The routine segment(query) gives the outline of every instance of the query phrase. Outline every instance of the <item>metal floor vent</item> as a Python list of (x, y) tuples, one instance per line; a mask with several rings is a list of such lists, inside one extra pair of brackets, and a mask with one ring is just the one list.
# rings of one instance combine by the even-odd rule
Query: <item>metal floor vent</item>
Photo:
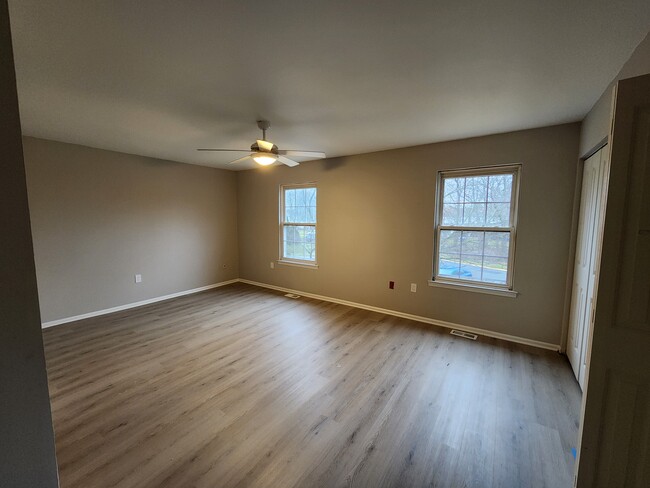
[(283, 296), (294, 299), (297, 299), (301, 297), (300, 295), (289, 293), (288, 293)]
[(475, 334), (470, 333), (453, 329), (449, 332), (453, 335), (461, 337), (472, 340), (476, 340), (478, 336)]

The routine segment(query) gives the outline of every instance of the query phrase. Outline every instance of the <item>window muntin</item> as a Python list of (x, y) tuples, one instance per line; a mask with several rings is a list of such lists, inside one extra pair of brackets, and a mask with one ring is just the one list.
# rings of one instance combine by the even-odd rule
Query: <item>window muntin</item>
[(440, 172), (438, 180), (438, 201), (436, 215), (436, 244), (434, 260), (434, 281), (512, 289), (512, 284), (518, 189), (520, 165), (505, 166)]
[(313, 184), (305, 184), (303, 185), (282, 185), (280, 194), (281, 198), (280, 219), (280, 260), (312, 265), (316, 264), (317, 199), (317, 187)]

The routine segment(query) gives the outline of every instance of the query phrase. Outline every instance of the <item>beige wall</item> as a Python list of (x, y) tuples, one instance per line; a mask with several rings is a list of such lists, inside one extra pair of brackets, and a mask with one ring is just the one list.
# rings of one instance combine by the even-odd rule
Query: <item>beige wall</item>
[[(39, 293), (43, 322), (50, 321), (122, 305), (204, 286), (238, 277), (236, 174), (227, 171), (160, 160), (33, 138), (24, 138), (24, 147)], [(143, 282), (137, 285), (133, 279), (136, 273), (142, 274)]]
[(0, 152), (2, 173), (0, 179), (0, 296), (0, 485), (4, 488), (23, 488), (27, 487), (54, 488), (58, 486), (58, 478), (40, 321), (38, 299), (21, 140), (21, 133), (7, 5), (6, 0), (0, 0), (0, 99)]
[[(240, 274), (242, 278), (428, 317), (554, 344), (560, 344), (580, 128), (579, 124), (564, 125), (307, 163), (294, 168), (280, 167), (260, 168), (238, 173), (238, 195)], [(437, 170), (507, 163), (523, 163), (514, 285), (520, 297), (511, 298), (427, 286), (432, 270), (434, 194)], [(318, 185), (318, 235), (319, 269), (314, 270), (278, 265), (272, 270), (269, 263), (278, 258), (278, 190), (280, 184), (316, 181)], [(418, 283), (418, 292), (409, 292), (410, 283)], [(388, 280), (396, 281), (395, 291), (388, 289)]]
[(619, 80), (650, 73), (650, 33), (644, 40), (639, 44), (629, 59), (609, 86), (585, 118), (582, 124), (580, 146), (580, 154), (583, 156), (589, 152), (609, 135), (610, 121), (611, 117), (612, 93), (614, 83)]

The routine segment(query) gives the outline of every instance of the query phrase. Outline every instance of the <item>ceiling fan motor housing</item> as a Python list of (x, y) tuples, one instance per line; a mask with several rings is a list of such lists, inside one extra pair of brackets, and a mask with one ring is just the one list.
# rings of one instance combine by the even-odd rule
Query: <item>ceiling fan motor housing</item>
[(267, 152), (272, 153), (276, 155), (278, 154), (278, 147), (274, 144), (270, 151), (263, 148), (260, 148), (257, 142), (256, 142), (251, 145), (251, 151), (254, 152)]

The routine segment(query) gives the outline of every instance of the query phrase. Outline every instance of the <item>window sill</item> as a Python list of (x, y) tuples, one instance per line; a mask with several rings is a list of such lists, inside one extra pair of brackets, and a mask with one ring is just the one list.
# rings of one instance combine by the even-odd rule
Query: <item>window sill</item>
[(310, 269), (318, 269), (318, 264), (314, 263), (303, 262), (287, 260), (283, 259), (280, 259), (276, 261), (279, 264), (289, 266), (305, 268)]
[(429, 286), (453, 289), (488, 294), (512, 298), (516, 298), (518, 295), (517, 291), (501, 288), (492, 287), (472, 284), (456, 283), (429, 280), (428, 282)]

